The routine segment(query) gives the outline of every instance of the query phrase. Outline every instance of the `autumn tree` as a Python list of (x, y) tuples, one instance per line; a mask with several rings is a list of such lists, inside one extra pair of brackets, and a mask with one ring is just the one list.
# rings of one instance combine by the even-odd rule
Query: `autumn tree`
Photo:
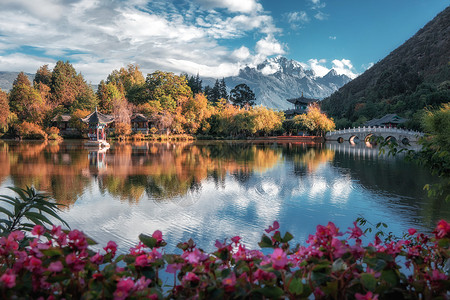
[(306, 114), (297, 115), (293, 119), (296, 124), (301, 126), (305, 129), (315, 135), (321, 136), (328, 131), (335, 130), (335, 124), (333, 119), (328, 118), (325, 114), (321, 112), (320, 107), (316, 104), (314, 104), (309, 106)]
[(10, 110), (8, 102), (8, 98), (7, 94), (0, 89), (0, 128), (3, 131), (7, 128), (8, 124), (8, 119), (10, 112)]
[(205, 120), (211, 116), (211, 112), (208, 106), (208, 101), (206, 97), (203, 93), (198, 93), (194, 97), (190, 97), (183, 107), (182, 112), (185, 119), (186, 128), (189, 133), (196, 133), (202, 125), (206, 126)]
[(101, 111), (108, 114), (112, 114), (114, 110), (114, 107), (117, 107), (119, 105), (127, 105), (125, 97), (123, 93), (117, 88), (116, 84), (110, 82), (106, 84), (102, 81), (99, 86), (97, 91), (97, 95), (99, 102), (99, 107)]
[(231, 91), (230, 94), (230, 99), (235, 105), (239, 105), (240, 107), (249, 106), (253, 106), (255, 103), (256, 98), (254, 93), (250, 88), (249, 86), (244, 83), (236, 85)]
[(45, 102), (38, 91), (32, 87), (30, 82), (27, 76), (21, 71), (18, 76), (14, 82), (13, 87), (9, 95), (9, 103), (11, 111), (15, 113), (20, 121), (27, 121), (33, 123), (42, 124), (43, 119), (48, 109), (48, 108)]
[(36, 73), (34, 79), (34, 85), (40, 84), (40, 83), (44, 84), (49, 87), (50, 87), (52, 79), (52, 73), (47, 64), (42, 66), (36, 71)]
[(53, 106), (63, 105), (64, 107), (72, 109), (94, 109), (97, 104), (97, 100), (91, 86), (85, 81), (82, 75), (77, 73), (74, 67), (67, 61), (66, 62), (58, 61), (52, 72), (51, 84), (52, 102)]
[(145, 78), (140, 70), (138, 65), (129, 64), (126, 69), (122, 67), (118, 70), (114, 70), (109, 74), (107, 78), (106, 83), (111, 83), (115, 84), (122, 93), (128, 97), (128, 93), (133, 90), (133, 88), (142, 86), (145, 82)]

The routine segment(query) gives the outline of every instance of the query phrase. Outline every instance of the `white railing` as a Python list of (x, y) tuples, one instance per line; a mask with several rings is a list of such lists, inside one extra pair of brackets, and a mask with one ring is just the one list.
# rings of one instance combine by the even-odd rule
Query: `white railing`
[(337, 135), (349, 133), (365, 132), (384, 133), (401, 133), (411, 135), (418, 135), (423, 137), (424, 133), (418, 131), (408, 130), (390, 127), (368, 127), (364, 126), (362, 127), (356, 127), (334, 131), (331, 131), (327, 133), (328, 136), (333, 135)]

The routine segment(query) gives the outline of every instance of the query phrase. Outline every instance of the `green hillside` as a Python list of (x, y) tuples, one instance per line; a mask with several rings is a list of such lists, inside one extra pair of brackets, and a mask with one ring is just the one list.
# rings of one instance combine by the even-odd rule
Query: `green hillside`
[(394, 113), (412, 120), (406, 125), (418, 129), (418, 122), (420, 111), (429, 106), (436, 106), (450, 101), (450, 8), (449, 6), (412, 37), (382, 60), (355, 79), (344, 86), (322, 102), (322, 109), (335, 118), (338, 127), (363, 124), (367, 120), (380, 117), (389, 113)]

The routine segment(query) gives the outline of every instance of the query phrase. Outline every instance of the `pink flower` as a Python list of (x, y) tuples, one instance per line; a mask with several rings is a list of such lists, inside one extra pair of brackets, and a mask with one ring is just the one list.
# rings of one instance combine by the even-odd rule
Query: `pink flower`
[(103, 263), (103, 259), (104, 257), (98, 253), (95, 254), (95, 255), (90, 258), (90, 261), (95, 264), (99, 265)]
[(34, 271), (34, 270), (38, 270), (41, 266), (42, 265), (42, 261), (39, 259), (35, 257), (31, 257), (29, 261), (29, 265), (28, 266), (29, 270)]
[(40, 225), (35, 225), (33, 228), (32, 232), (30, 232), (34, 235), (41, 236), (45, 231), (44, 227)]
[(352, 238), (357, 239), (363, 235), (363, 231), (357, 226), (357, 222), (353, 222), (354, 226), (352, 229), (351, 227), (347, 228), (351, 231), (348, 232), (346, 232), (351, 234), (349, 238), (352, 239)]
[(409, 236), (410, 234), (411, 236), (415, 234), (417, 231), (416, 229), (412, 228), (408, 229)]
[(278, 229), (279, 229), (280, 226), (279, 225), (278, 221), (274, 221), (273, 226), (269, 226), (269, 228), (264, 230), (267, 231), (265, 232), (269, 233)]
[(147, 256), (146, 254), (143, 254), (137, 257), (136, 258), (135, 265), (139, 267), (144, 267), (148, 265)]
[(432, 271), (432, 275), (431, 279), (435, 281), (440, 281), (447, 280), (447, 275), (446, 275), (443, 273), (439, 272), (439, 270), (434, 270)]
[(114, 257), (117, 250), (117, 244), (113, 241), (109, 241), (107, 244), (107, 246), (103, 248), (107, 253), (109, 249)]
[(276, 248), (271, 256), (271, 258), (272, 264), (275, 269), (282, 269), (286, 266), (287, 262), (287, 256), (285, 252), (280, 248)]
[(63, 266), (61, 262), (59, 261), (54, 262), (50, 263), (50, 264), (48, 268), (49, 271), (55, 272), (59, 272), (63, 270)]
[(238, 242), (242, 239), (238, 236), (234, 236), (236, 237), (231, 238), (232, 242), (237, 243), (235, 244), (240, 243)]
[(126, 299), (130, 292), (134, 287), (134, 283), (132, 279), (128, 278), (121, 278), (117, 285), (116, 290), (114, 293), (114, 299), (117, 300), (121, 300)]
[(156, 239), (159, 244), (162, 240), (163, 242), (162, 232), (160, 230), (156, 230), (152, 235), (152, 237)]
[(180, 270), (182, 266), (182, 264), (178, 263), (174, 263), (176, 264), (168, 264), (166, 270), (167, 273), (175, 274), (178, 270)]
[(432, 232), (435, 233), (436, 237), (436, 238), (440, 239), (445, 237), (448, 235), (450, 235), (450, 224), (444, 220), (440, 220), (442, 221), (439, 221), (435, 231)]
[(183, 277), (183, 281), (186, 281), (195, 282), (199, 281), (199, 277), (194, 273), (193, 272), (189, 272)]
[(378, 298), (378, 294), (373, 295), (373, 293), (369, 291), (370, 292), (366, 292), (368, 293), (364, 295), (363, 294), (357, 293), (355, 294), (355, 298), (358, 300), (377, 300)]
[(16, 284), (15, 279), (16, 281), (16, 275), (14, 275), (9, 269), (8, 272), (4, 274), (0, 277), (0, 282), (1, 282), (8, 288), (13, 288)]
[(138, 292), (139, 291), (143, 290), (148, 287), (151, 282), (151, 279), (146, 279), (145, 276), (142, 276), (138, 281), (137, 280), (135, 284), (135, 288)]
[(225, 291), (228, 292), (234, 291), (236, 283), (236, 277), (234, 273), (232, 272), (230, 276), (222, 280), (222, 283), (225, 288)]
[(207, 259), (208, 259), (208, 255), (204, 254), (204, 253), (197, 249), (195, 249), (191, 252), (184, 252), (181, 256), (191, 264), (198, 264), (198, 263)]
[(22, 231), (17, 231), (19, 230), (11, 232), (9, 236), (8, 235), (8, 239), (10, 238), (16, 241), (19, 241), (23, 239), (25, 235), (24, 234)]

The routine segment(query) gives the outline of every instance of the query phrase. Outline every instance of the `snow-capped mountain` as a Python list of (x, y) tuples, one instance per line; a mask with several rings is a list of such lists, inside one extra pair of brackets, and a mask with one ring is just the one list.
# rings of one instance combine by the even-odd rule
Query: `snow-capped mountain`
[[(308, 70), (299, 62), (282, 57), (276, 57), (268, 59), (255, 67), (246, 66), (240, 70), (238, 75), (225, 78), (226, 85), (230, 90), (240, 83), (245, 83), (252, 89), (256, 96), (256, 104), (282, 110), (293, 108), (292, 104), (285, 100), (288, 99), (299, 97), (303, 94), (305, 97), (318, 99), (322, 99), (330, 95), (352, 79), (345, 75), (340, 75), (333, 69), (328, 72), (325, 76), (321, 77), (317, 76), (313, 70)], [(204, 80), (204, 85), (208, 84), (213, 85), (208, 80)]]

